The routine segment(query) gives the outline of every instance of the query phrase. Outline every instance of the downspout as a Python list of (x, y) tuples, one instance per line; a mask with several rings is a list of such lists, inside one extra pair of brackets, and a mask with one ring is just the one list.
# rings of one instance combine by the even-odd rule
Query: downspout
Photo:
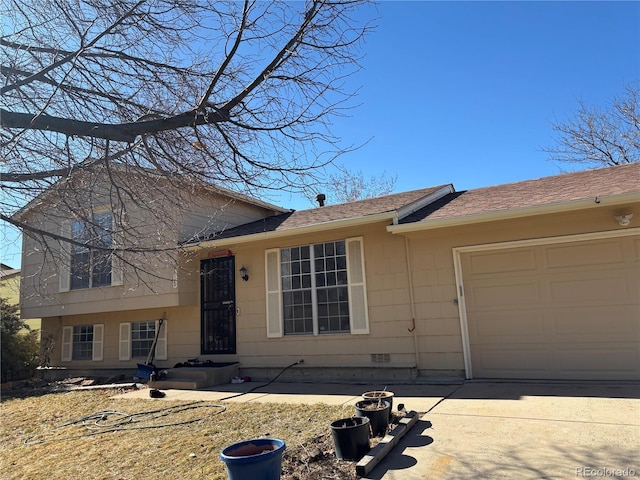
[(406, 262), (409, 285), (410, 304), (412, 321), (412, 327), (407, 330), (412, 333), (413, 339), (416, 371), (416, 375), (420, 364), (419, 360), (418, 341), (416, 327), (416, 314), (414, 290), (410, 257), (410, 253), (409, 240), (407, 236), (404, 236), (405, 240), (405, 250)]

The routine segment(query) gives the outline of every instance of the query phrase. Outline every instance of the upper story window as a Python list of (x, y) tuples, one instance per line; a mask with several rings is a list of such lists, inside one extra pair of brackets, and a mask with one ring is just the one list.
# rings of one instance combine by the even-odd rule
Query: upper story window
[(369, 333), (362, 237), (343, 240), (270, 250), (266, 250), (267, 318), (267, 337), (279, 337), (285, 335), (315, 335), (333, 333), (345, 333), (358, 334)]
[(112, 233), (113, 225), (113, 218), (111, 212), (93, 214), (91, 221), (77, 220), (72, 221), (71, 228), (72, 239), (83, 244), (94, 245), (99, 248), (89, 248), (75, 243), (71, 245), (70, 272), (70, 289), (79, 289), (112, 285), (112, 265), (110, 249), (113, 243)]

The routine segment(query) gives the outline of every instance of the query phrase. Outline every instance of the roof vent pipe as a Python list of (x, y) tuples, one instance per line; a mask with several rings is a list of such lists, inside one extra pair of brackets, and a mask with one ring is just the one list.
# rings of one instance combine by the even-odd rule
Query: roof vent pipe
[(316, 200), (321, 208), (323, 206), (325, 205), (326, 195), (321, 193), (316, 196)]

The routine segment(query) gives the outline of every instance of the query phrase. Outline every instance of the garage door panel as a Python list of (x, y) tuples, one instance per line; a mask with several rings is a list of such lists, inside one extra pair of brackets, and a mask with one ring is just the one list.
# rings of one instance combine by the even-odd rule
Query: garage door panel
[(630, 287), (624, 272), (599, 272), (599, 277), (594, 277), (584, 278), (584, 276), (566, 275), (562, 275), (555, 280), (549, 280), (550, 299), (554, 304), (563, 306), (567, 305), (584, 304), (598, 305), (601, 304), (616, 304), (622, 302), (626, 303), (631, 297)]
[(640, 265), (640, 238), (633, 238), (632, 242), (633, 242), (632, 246), (633, 256), (630, 260)]
[(506, 307), (516, 305), (526, 305), (537, 304), (542, 301), (542, 293), (536, 280), (516, 283), (510, 282), (480, 282), (468, 291), (468, 295), (472, 297), (475, 306), (479, 308), (488, 307), (494, 308), (495, 306)]
[(624, 258), (623, 249), (620, 241), (616, 239), (596, 241), (578, 245), (574, 243), (540, 247), (545, 252), (546, 268), (553, 269), (564, 268), (568, 267), (582, 269), (594, 266), (607, 266), (622, 263)]
[(495, 343), (495, 337), (502, 337), (503, 341), (517, 343), (521, 340), (526, 341), (535, 337), (540, 341), (544, 341), (545, 335), (544, 320), (539, 312), (535, 310), (521, 311), (511, 309), (498, 312), (478, 312), (476, 316), (477, 321), (473, 323), (473, 336), (478, 344)]
[(640, 236), (623, 236), (572, 242), (565, 241), (543, 245), (463, 253), (461, 259), (472, 369), (474, 377), (498, 378), (581, 379), (640, 379)]
[(565, 344), (562, 349), (551, 349), (541, 346), (537, 348), (526, 346), (516, 349), (506, 349), (498, 346), (476, 349), (476, 353), (472, 357), (476, 377), (495, 378), (558, 379), (631, 379), (636, 375), (636, 366), (640, 361), (640, 354), (637, 348), (632, 345), (622, 346), (615, 344), (604, 345), (600, 344), (586, 345), (580, 348)]
[[(504, 376), (516, 378), (523, 378), (519, 372), (526, 372), (527, 375), (531, 374), (540, 378), (544, 377), (544, 373), (550, 369), (552, 361), (546, 348), (543, 346), (538, 347), (527, 345), (520, 348), (506, 348), (494, 345), (486, 348), (476, 348), (473, 358), (474, 369), (478, 372), (480, 376)], [(508, 375), (496, 375), (497, 372), (502, 372)]]
[(585, 341), (626, 341), (633, 339), (640, 341), (639, 325), (640, 321), (640, 307), (636, 306), (630, 308), (624, 304), (616, 306), (578, 307), (553, 310), (550, 314), (554, 329), (551, 336), (550, 341), (555, 337), (560, 342), (566, 342), (568, 337), (574, 340)]
[(626, 378), (635, 371), (640, 360), (640, 348), (632, 343), (625, 344), (615, 343), (603, 344), (599, 343), (581, 345), (579, 348), (572, 344), (558, 345), (563, 347), (557, 351), (557, 369), (566, 374), (573, 372), (583, 372), (580, 377), (591, 372), (600, 372), (601, 374), (614, 373), (618, 379), (626, 374)]
[(500, 273), (531, 271), (536, 271), (536, 264), (535, 253), (532, 249), (527, 248), (504, 254), (500, 252), (478, 252), (469, 254), (466, 269), (471, 269), (476, 276)]

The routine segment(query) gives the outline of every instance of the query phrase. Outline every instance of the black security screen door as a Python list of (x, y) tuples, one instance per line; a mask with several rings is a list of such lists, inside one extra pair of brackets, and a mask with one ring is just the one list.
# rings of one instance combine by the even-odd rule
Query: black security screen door
[(235, 296), (235, 267), (234, 256), (224, 257), (202, 260), (201, 265), (201, 354), (236, 354), (236, 319)]

